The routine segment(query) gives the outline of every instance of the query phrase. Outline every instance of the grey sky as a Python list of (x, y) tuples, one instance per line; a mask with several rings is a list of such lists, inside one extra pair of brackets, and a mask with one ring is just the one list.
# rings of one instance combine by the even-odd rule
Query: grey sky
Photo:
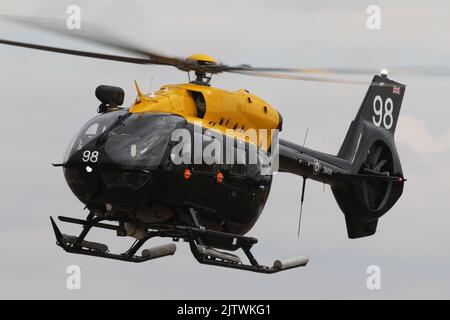
[[(450, 78), (398, 77), (394, 79), (408, 85), (396, 137), (405, 175), (408, 179), (403, 196), (395, 207), (381, 220), (376, 236), (358, 240), (347, 240), (344, 219), (329, 189), (315, 183), (308, 183), (300, 240), (296, 238), (301, 181), (298, 177), (280, 174), (276, 176), (268, 203), (260, 219), (250, 234), (261, 239), (254, 251), (263, 263), (270, 264), (277, 258), (306, 253), (311, 259), (309, 267), (269, 276), (198, 265), (185, 245), (181, 243), (175, 256), (139, 265), (66, 254), (56, 246), (47, 216), (66, 215), (80, 217), (82, 206), (66, 186), (61, 170), (52, 168), (50, 162), (59, 162), (66, 146), (79, 127), (95, 114), (98, 103), (93, 93), (98, 84), (120, 85), (127, 92), (126, 105), (136, 97), (132, 82), (135, 78), (147, 92), (153, 76), (153, 89), (163, 84), (187, 81), (186, 75), (169, 67), (144, 67), (0, 46), (0, 76), (2, 156), (0, 239), (0, 298), (379, 298), (450, 298), (450, 222), (449, 181), (450, 139), (448, 97)], [(79, 4), (84, 19), (94, 21), (129, 40), (169, 54), (183, 56), (204, 51), (227, 63), (247, 63), (258, 66), (347, 66), (450, 65), (449, 19), (450, 5), (448, 1), (303, 1), (180, 1), (1, 1), (0, 13), (57, 17), (64, 17), (68, 4)], [(336, 153), (368, 87), (253, 78), (235, 75), (220, 75), (213, 79), (214, 85), (232, 90), (246, 88), (279, 109), (285, 120), (283, 137), (300, 143), (309, 125), (310, 129), (307, 146), (327, 152)], [(0, 22), (0, 38), (107, 50)], [(382, 30), (372, 32), (366, 28), (366, 7), (376, 3), (382, 8)], [(366, 267), (373, 264), (380, 265), (382, 272), (382, 291), (369, 291), (366, 287)], [(78, 264), (82, 270), (82, 291), (66, 290), (66, 266)], [(132, 240), (116, 239), (109, 233), (99, 232), (97, 239), (111, 242), (118, 249), (125, 248)], [(69, 234), (74, 228), (63, 226)]]

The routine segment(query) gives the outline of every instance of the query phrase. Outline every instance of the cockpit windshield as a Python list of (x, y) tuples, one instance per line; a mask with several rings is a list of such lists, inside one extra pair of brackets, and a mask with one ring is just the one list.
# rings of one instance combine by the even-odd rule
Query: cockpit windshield
[(82, 159), (82, 154), (87, 151), (92, 152), (95, 150), (99, 155), (98, 162), (106, 164), (114, 164), (122, 168), (133, 169), (137, 168), (144, 169), (154, 169), (159, 165), (168, 147), (171, 133), (177, 124), (184, 119), (176, 115), (149, 113), (134, 114), (121, 110), (100, 115), (90, 120), (79, 132), (69, 147), (63, 162), (65, 163), (69, 160), (78, 161), (78, 158)]
[(106, 139), (105, 146), (105, 151), (115, 163), (119, 163), (123, 166), (130, 167), (153, 168), (159, 165), (164, 154), (167, 149), (171, 134), (176, 125), (184, 119), (178, 116), (163, 114), (133, 114), (122, 122), (122, 124), (116, 127), (111, 131)]

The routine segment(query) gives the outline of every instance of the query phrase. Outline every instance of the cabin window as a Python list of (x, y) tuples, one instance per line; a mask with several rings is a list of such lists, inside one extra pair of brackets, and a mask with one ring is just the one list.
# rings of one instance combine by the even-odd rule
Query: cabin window
[(206, 102), (204, 97), (202, 93), (200, 92), (192, 92), (193, 99), (196, 106), (197, 112), (199, 118), (204, 118), (204, 116), (206, 112)]

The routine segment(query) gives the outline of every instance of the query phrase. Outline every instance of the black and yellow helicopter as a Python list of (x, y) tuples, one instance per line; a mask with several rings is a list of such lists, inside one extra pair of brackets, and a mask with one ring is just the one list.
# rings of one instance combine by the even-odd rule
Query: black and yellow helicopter
[[(282, 130), (283, 121), (280, 113), (266, 102), (245, 90), (233, 92), (211, 87), (211, 75), (227, 72), (266, 77), (331, 82), (352, 82), (313, 76), (324, 72), (350, 73), (356, 70), (337, 69), (254, 68), (248, 65), (232, 66), (221, 64), (208, 55), (196, 54), (186, 59), (171, 57), (123, 44), (109, 37), (87, 36), (75, 31), (70, 35), (114, 48), (129, 50), (139, 57), (106, 54), (60, 48), (0, 39), (1, 44), (93, 58), (145, 65), (151, 64), (172, 66), (182, 71), (195, 73), (195, 79), (185, 84), (165, 85), (152, 94), (144, 95), (136, 82), (137, 98), (129, 108), (122, 108), (125, 92), (119, 87), (99, 86), (95, 93), (101, 103), (97, 114), (81, 128), (68, 147), (62, 163), (54, 165), (62, 167), (67, 184), (89, 212), (85, 220), (59, 216), (60, 221), (81, 225), (82, 230), (78, 237), (62, 234), (54, 220), (50, 218), (58, 245), (68, 252), (132, 262), (140, 262), (175, 254), (176, 247), (174, 243), (138, 251), (152, 237), (164, 237), (188, 242), (193, 255), (200, 263), (264, 273), (272, 273), (308, 264), (308, 258), (300, 257), (276, 260), (271, 267), (260, 265), (250, 251), (257, 239), (245, 235), (257, 221), (264, 207), (271, 188), (272, 176), (266, 166), (303, 177), (302, 203), (307, 179), (329, 184), (344, 215), (349, 237), (354, 239), (375, 234), (378, 219), (394, 205), (402, 193), (405, 180), (394, 140), (394, 135), (406, 86), (388, 79), (387, 74), (375, 75), (337, 155), (330, 155), (278, 138), (276, 133)], [(136, 238), (135, 242), (126, 252), (119, 254), (110, 253), (107, 245), (86, 240), (86, 236), (94, 227), (115, 231), (118, 236)], [(0, 18), (56, 31), (53, 27), (28, 18), (3, 16)], [(174, 132), (186, 131), (194, 143), (184, 143), (181, 149), (176, 149), (182, 139), (173, 140)], [(217, 142), (221, 142), (213, 153), (213, 161), (204, 160), (205, 151)], [(233, 252), (241, 248), (250, 262), (244, 263)], [(200, 143), (199, 152), (195, 150), (196, 141)], [(178, 156), (189, 161), (174, 161)], [(257, 134), (249, 135), (247, 130), (254, 130)], [(227, 158), (233, 161), (218, 161)]]

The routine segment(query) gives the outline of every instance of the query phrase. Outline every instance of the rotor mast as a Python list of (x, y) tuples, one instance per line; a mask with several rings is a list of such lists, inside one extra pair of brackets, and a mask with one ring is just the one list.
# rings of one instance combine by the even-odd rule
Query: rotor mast
[(212, 77), (212, 73), (207, 73), (204, 68), (200, 68), (203, 67), (212, 66), (212, 65), (216, 66), (218, 65), (218, 61), (214, 58), (208, 55), (204, 54), (194, 54), (185, 59), (188, 61), (193, 62), (198, 65), (199, 69), (195, 69), (195, 73), (196, 79), (189, 82), (191, 83), (210, 86), (209, 85)]

